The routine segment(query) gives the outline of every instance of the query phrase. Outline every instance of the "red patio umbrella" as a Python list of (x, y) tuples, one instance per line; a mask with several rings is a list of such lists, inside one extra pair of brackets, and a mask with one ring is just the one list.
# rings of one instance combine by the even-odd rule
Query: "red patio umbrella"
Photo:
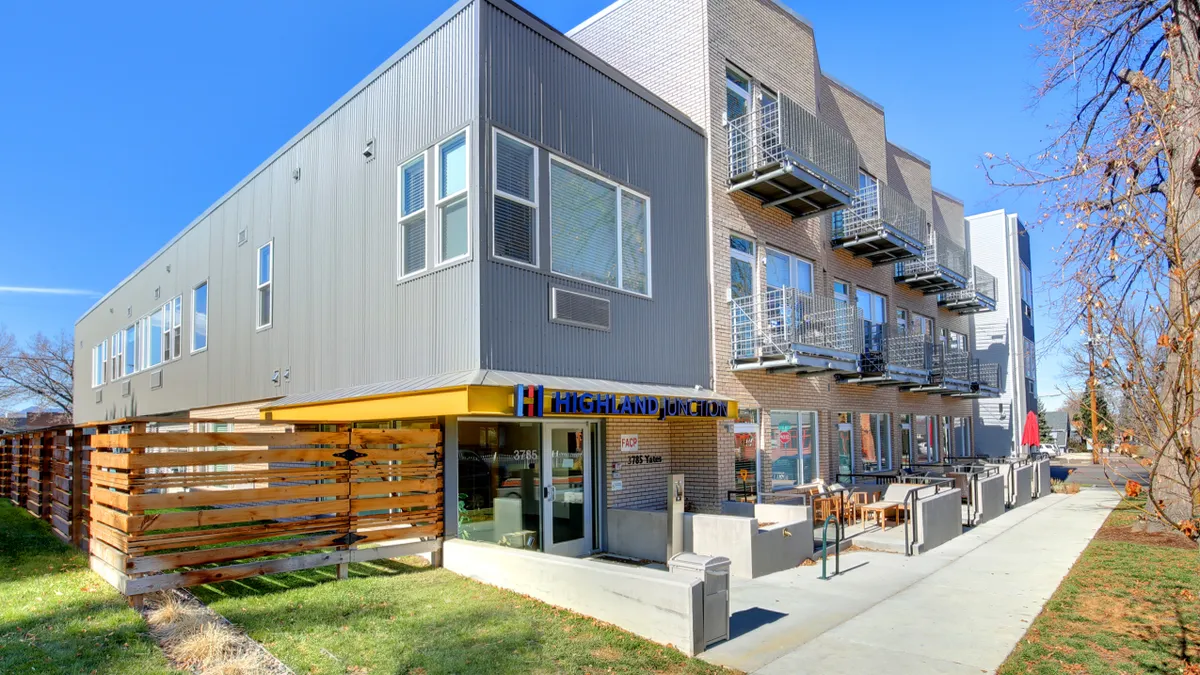
[(1021, 445), (1026, 446), (1030, 446), (1039, 445), (1040, 439), (1039, 427), (1036, 412), (1028, 411), (1021, 439)]

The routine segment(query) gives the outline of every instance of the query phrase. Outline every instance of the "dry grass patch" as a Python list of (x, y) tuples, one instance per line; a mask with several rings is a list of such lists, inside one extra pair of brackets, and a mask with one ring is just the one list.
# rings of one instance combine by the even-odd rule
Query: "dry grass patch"
[(270, 675), (279, 671), (278, 667), (251, 639), (237, 631), (200, 603), (172, 592), (165, 592), (148, 597), (146, 618), (168, 657), (178, 665), (203, 675)]

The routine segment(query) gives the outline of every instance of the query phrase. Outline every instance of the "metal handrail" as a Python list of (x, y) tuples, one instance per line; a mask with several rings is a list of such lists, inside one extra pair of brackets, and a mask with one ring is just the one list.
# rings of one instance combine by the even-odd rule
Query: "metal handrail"
[(795, 157), (823, 173), (848, 194), (856, 183), (859, 164), (858, 151), (851, 140), (786, 96), (780, 96), (778, 102), (768, 103), (728, 121), (729, 159), (729, 178), (731, 183), (743, 176), (767, 165), (788, 162)]
[(831, 518), (834, 522), (835, 534), (835, 576), (840, 575), (840, 550), (844, 532), (844, 525), (841, 521), (839, 514), (830, 513), (825, 519), (822, 530), (822, 573), (820, 578), (825, 581), (830, 579), (827, 575), (828, 541), (828, 528)]
[(925, 244), (924, 252), (921, 256), (896, 263), (901, 276), (907, 276), (931, 273), (937, 271), (939, 267), (943, 268), (964, 277), (968, 274), (967, 254), (965, 249), (947, 238), (939, 236), (938, 232), (934, 231), (929, 234), (928, 240)]
[(858, 188), (849, 207), (843, 211), (842, 217), (829, 219), (831, 239), (837, 240), (875, 233), (882, 228), (888, 227), (901, 234), (916, 246), (923, 247), (925, 237), (926, 213), (909, 199), (887, 185), (873, 182)]
[(857, 306), (838, 302), (832, 296), (806, 292), (793, 288), (780, 288), (730, 300), (731, 323), (731, 353), (734, 359), (788, 354), (794, 345), (803, 345), (855, 354), (861, 353), (863, 341), (861, 311)]
[(953, 349), (943, 344), (936, 344), (933, 351), (931, 373), (935, 375), (940, 375), (944, 378), (948, 378), (966, 382), (970, 381), (971, 373), (971, 364), (970, 353), (962, 350)]
[(888, 364), (920, 370), (928, 370), (932, 369), (933, 347), (932, 336), (919, 331), (914, 327), (901, 327), (893, 322), (885, 324), (863, 321), (863, 370), (873, 372), (881, 372)]

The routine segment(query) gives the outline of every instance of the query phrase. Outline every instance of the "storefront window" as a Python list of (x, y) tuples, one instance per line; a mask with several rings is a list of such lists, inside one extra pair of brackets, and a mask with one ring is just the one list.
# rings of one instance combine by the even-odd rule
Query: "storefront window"
[(912, 437), (913, 449), (912, 462), (916, 464), (923, 464), (938, 462), (938, 454), (936, 446), (936, 416), (915, 415), (913, 419)]
[(735, 456), (734, 463), (734, 483), (737, 496), (745, 500), (757, 494), (758, 488), (757, 478), (759, 422), (759, 411), (755, 409), (741, 409), (734, 425)]
[(959, 457), (965, 457), (973, 455), (971, 439), (971, 435), (970, 418), (962, 417), (952, 418), (954, 452), (954, 456)]
[(851, 413), (838, 413), (836, 417), (835, 442), (838, 451), (839, 465), (839, 475), (843, 475), (847, 478), (836, 477), (836, 481), (849, 480), (850, 474), (854, 473), (853, 464), (853, 427)]
[(912, 425), (912, 414), (901, 414), (900, 419), (901, 462), (913, 462)]
[(485, 422), (459, 422), (458, 498), (459, 518), (458, 529), (460, 538), (536, 550), (540, 548), (542, 515), (541, 482), (541, 427), (535, 423)]
[(889, 470), (891, 466), (891, 447), (890, 414), (862, 413), (858, 415), (859, 422), (860, 450), (863, 470), (868, 472)]
[(940, 428), (939, 447), (943, 453), (943, 457), (948, 458), (953, 456), (951, 425), (951, 418), (948, 416), (940, 416)]
[(818, 474), (818, 460), (816, 448), (817, 421), (815, 412), (801, 411), (785, 411), (771, 410), (772, 434), (775, 441), (775, 448), (772, 454), (772, 485), (774, 490), (787, 489), (815, 481)]

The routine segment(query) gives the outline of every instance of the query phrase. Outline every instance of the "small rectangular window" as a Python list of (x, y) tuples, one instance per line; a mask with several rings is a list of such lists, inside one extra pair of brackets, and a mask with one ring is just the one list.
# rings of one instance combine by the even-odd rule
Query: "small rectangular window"
[(206, 349), (207, 343), (208, 327), (207, 323), (208, 315), (208, 305), (207, 282), (203, 282), (193, 289), (193, 298), (192, 344), (191, 349), (193, 353)]
[(751, 84), (749, 77), (730, 67), (726, 67), (726, 105), (725, 122), (739, 118), (749, 112), (749, 108)]
[(273, 241), (265, 244), (258, 250), (257, 277), (257, 329), (268, 328), (272, 324), (273, 300), (272, 291), (273, 269)]
[(493, 210), (493, 252), (497, 257), (533, 265), (537, 265), (537, 211), (538, 197), (537, 174), (537, 147), (497, 131), (494, 135), (493, 154), (494, 197)]
[(465, 257), (469, 252), (468, 161), (467, 131), (463, 131), (440, 144), (437, 151), (438, 169), (437, 209), (438, 223), (438, 262), (443, 263)]
[(102, 386), (105, 381), (106, 355), (106, 342), (101, 342), (93, 348), (93, 359), (92, 386), (97, 387)]
[(146, 367), (153, 367), (158, 365), (162, 362), (163, 348), (163, 339), (164, 309), (160, 308), (149, 316), (147, 320), (147, 350)]
[(398, 175), (398, 279), (423, 271), (426, 267), (426, 257), (425, 156), (422, 154), (401, 165)]
[(181, 355), (181, 340), (182, 318), (182, 296), (177, 296), (174, 300), (172, 332), (171, 338), (172, 342), (172, 358), (179, 358)]

